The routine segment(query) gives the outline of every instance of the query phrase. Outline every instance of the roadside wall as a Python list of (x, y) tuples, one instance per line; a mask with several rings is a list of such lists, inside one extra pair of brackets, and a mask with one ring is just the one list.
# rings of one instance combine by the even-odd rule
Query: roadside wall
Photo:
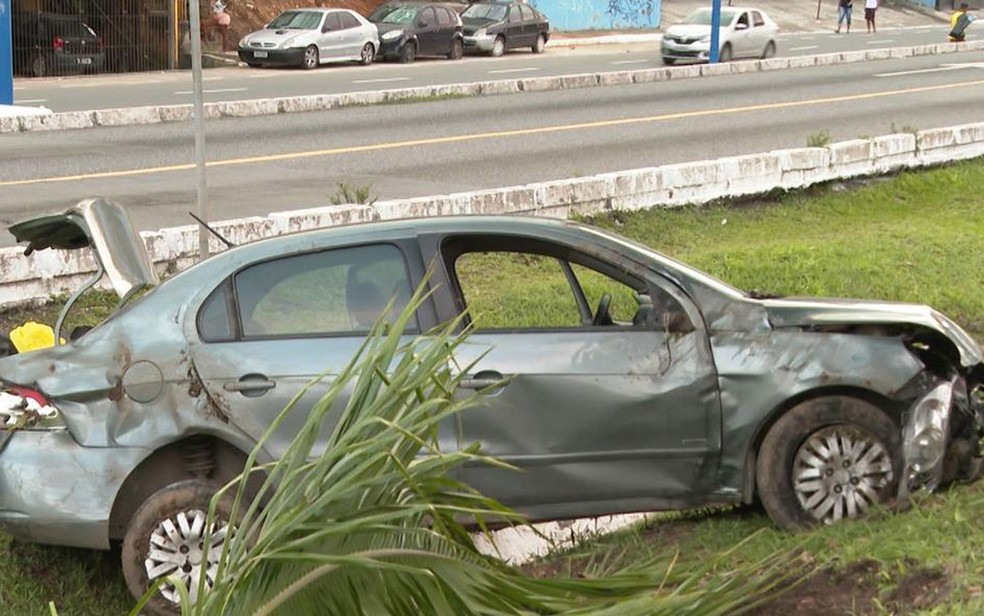
[(552, 29), (568, 31), (634, 28), (657, 28), (660, 24), (661, 0), (585, 0), (581, 2), (573, 2), (569, 0), (529, 0), (529, 3), (549, 18)]

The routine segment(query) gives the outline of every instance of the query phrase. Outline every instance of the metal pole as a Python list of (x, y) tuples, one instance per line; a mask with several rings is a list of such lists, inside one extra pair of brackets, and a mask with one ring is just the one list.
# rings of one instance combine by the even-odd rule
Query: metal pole
[[(203, 94), (201, 28), (199, 0), (189, 0), (191, 53), (193, 82), (193, 112), (195, 140), (194, 145), (195, 162), (197, 185), (197, 212), (201, 220), (207, 222), (207, 188), (204, 147), (205, 143)], [(199, 225), (199, 246), (200, 260), (206, 260), (209, 254), (208, 237), (208, 232), (204, 225)]]
[(721, 0), (712, 0), (711, 27), (711, 36), (709, 54), (709, 63), (713, 64), (718, 62), (719, 58), (720, 24)]
[(0, 0), (0, 104), (13, 105), (13, 76), (12, 67), (13, 45), (11, 23), (11, 9), (9, 0)]
[(818, 22), (820, 19), (821, 8), (821, 4), (822, 0), (818, 0), (817, 6), (817, 10), (816, 19)]

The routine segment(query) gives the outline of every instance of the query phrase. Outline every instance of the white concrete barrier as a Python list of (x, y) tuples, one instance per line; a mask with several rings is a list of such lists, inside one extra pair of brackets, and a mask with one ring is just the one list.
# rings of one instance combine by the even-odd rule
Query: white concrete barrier
[[(209, 103), (205, 105), (205, 118), (246, 117), (325, 110), (341, 107), (370, 105), (423, 98), (450, 96), (483, 96), (653, 82), (711, 76), (861, 62), (873, 60), (984, 50), (984, 39), (959, 43), (944, 43), (911, 47), (855, 51), (808, 56), (783, 57), (709, 65), (693, 65), (560, 76), (530, 77), (516, 79), (384, 90)], [(0, 133), (23, 132), (150, 124), (191, 120), (191, 104), (46, 114), (44, 121), (31, 116), (0, 117)]]

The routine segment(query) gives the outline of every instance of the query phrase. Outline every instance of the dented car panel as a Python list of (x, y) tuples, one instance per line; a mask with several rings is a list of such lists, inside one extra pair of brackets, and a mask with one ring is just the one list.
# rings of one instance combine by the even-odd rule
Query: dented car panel
[[(398, 300), (426, 279), (433, 293), (418, 312), (411, 336), (467, 312), (472, 297), (464, 292), (456, 259), (485, 251), (541, 257), (566, 279), (576, 322), (563, 326), (478, 328), (459, 349), (458, 366), (471, 366), (460, 395), (479, 393), (483, 403), (440, 426), (441, 447), (451, 449), (475, 444), (523, 471), (470, 466), (461, 471), (466, 482), (537, 520), (748, 501), (784, 486), (755, 463), (791, 412), (807, 418), (791, 454), (803, 455), (810, 438), (861, 417), (848, 435), (856, 451), (907, 459), (907, 481), (894, 469), (883, 468), (883, 485), (936, 486), (953, 469), (970, 469), (979, 457), (980, 410), (974, 392), (980, 374), (981, 350), (961, 328), (927, 307), (865, 302), (757, 299), (630, 240), (576, 223), (524, 218), (451, 217), (376, 223), (298, 233), (233, 248), (175, 275), (81, 337), (61, 346), (0, 359), (0, 378), (15, 425), (0, 434), (0, 526), (13, 534), (48, 543), (104, 548), (126, 534), (132, 513), (156, 491), (183, 480), (224, 481), (231, 478), (279, 411), (317, 374), (325, 379), (305, 395), (260, 453), (260, 462), (275, 459), (287, 446), (309, 407), (360, 346), (367, 330), (355, 298), (368, 281)], [(19, 226), (21, 237), (39, 248), (91, 246), (133, 284), (152, 284), (132, 235), (107, 232), (96, 242), (93, 230), (130, 225), (113, 206), (90, 202), (79, 209), (105, 217), (66, 215), (89, 239), (88, 245), (53, 222)], [(631, 290), (636, 313), (623, 317), (587, 300), (587, 274), (615, 287)], [(58, 412), (36, 420), (19, 397), (36, 395)], [(850, 505), (833, 504), (817, 515), (847, 515), (869, 502), (859, 494)], [(786, 496), (814, 485), (808, 469), (795, 469)], [(813, 407), (836, 419), (809, 424)], [(835, 477), (847, 487), (859, 477), (839, 472)], [(265, 268), (273, 272), (257, 283), (246, 283)]]

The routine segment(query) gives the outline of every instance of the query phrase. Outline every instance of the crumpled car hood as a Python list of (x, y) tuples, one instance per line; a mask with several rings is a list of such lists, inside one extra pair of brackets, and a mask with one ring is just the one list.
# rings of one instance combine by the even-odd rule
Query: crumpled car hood
[(979, 344), (965, 331), (950, 319), (929, 306), (915, 304), (838, 299), (791, 298), (759, 300), (768, 312), (770, 321), (774, 327), (879, 324), (917, 325), (937, 331), (947, 337), (959, 351), (961, 363), (966, 369), (984, 363), (984, 355)]

